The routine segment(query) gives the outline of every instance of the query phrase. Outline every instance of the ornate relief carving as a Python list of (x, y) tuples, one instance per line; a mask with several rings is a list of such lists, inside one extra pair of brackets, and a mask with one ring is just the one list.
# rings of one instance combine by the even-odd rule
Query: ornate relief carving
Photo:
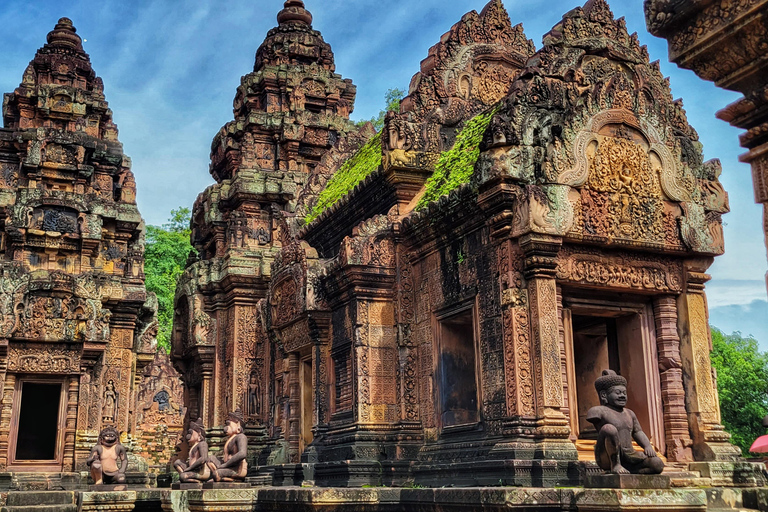
[(627, 253), (614, 253), (609, 255), (602, 252), (565, 247), (558, 256), (557, 275), (558, 280), (575, 282), (588, 285), (596, 285), (617, 288), (674, 292), (682, 292), (682, 267), (680, 262), (670, 258), (634, 255)]
[(508, 415), (530, 416), (534, 414), (534, 393), (530, 338), (530, 327), (527, 307), (512, 307), (503, 312), (505, 374), (507, 406)]
[(273, 322), (277, 325), (281, 325), (294, 318), (298, 314), (299, 289), (295, 278), (290, 275), (278, 283), (273, 288), (271, 296)]
[(76, 374), (80, 372), (80, 353), (76, 350), (70, 350), (60, 347), (38, 346), (29, 345), (17, 346), (11, 345), (8, 350), (8, 371), (22, 373), (65, 374)]
[(560, 355), (559, 332), (557, 308), (556, 285), (554, 279), (534, 278), (528, 282), (533, 340), (536, 356), (538, 390), (541, 400), (540, 406), (551, 408), (558, 408), (562, 406), (563, 398), (560, 363)]
[(712, 374), (712, 368), (710, 358), (710, 341), (705, 303), (703, 294), (688, 294), (687, 301), (688, 301), (690, 332), (693, 354), (695, 362), (696, 386), (699, 410), (704, 421), (710, 423), (717, 423), (719, 411), (719, 405), (716, 398)]

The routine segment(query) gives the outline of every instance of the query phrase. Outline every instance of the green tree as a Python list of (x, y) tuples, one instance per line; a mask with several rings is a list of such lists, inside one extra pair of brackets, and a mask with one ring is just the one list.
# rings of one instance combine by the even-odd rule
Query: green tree
[(145, 260), (145, 276), (147, 290), (156, 294), (158, 301), (158, 347), (166, 350), (170, 350), (170, 343), (174, 309), (174, 298), (177, 282), (185, 267), (188, 256), (192, 248), (190, 241), (190, 209), (181, 207), (171, 211), (171, 216), (166, 224), (159, 226), (148, 225), (146, 235)]
[(385, 94), (385, 101), (386, 109), (379, 112), (378, 116), (374, 117), (369, 120), (362, 120), (355, 123), (359, 126), (363, 126), (366, 122), (371, 122), (374, 126), (377, 132), (382, 130), (384, 126), (384, 120), (388, 111), (399, 111), (401, 101), (406, 95), (406, 91), (398, 88), (390, 88)]
[(715, 327), (711, 327), (713, 347), (711, 361), (717, 372), (717, 386), (719, 395), (722, 419), (725, 428), (732, 436), (731, 442), (740, 447), (745, 455), (756, 438), (766, 433), (765, 428), (761, 426), (762, 419), (768, 412), (768, 354), (759, 350), (758, 343), (752, 336), (745, 338), (738, 332), (727, 335)]

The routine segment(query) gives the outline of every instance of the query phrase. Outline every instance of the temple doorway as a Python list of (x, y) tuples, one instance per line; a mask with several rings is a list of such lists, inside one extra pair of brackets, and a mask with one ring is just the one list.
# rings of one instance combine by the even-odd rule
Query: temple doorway
[(440, 413), (439, 420), (443, 430), (464, 425), (476, 424), (479, 420), (479, 406), (476, 329), (474, 319), (475, 311), (472, 302), (457, 310), (453, 310), (437, 315), (438, 352), (437, 363), (439, 409)]
[(14, 403), (13, 421), (10, 444), (10, 452), (12, 456), (12, 464), (23, 466), (57, 466), (61, 464), (62, 453), (62, 437), (64, 413), (63, 384), (60, 382), (20, 379), (17, 385), (16, 394), (17, 398)]
[(604, 369), (611, 369), (628, 379), (628, 407), (635, 412), (642, 427), (659, 453), (664, 453), (665, 443), (653, 310), (649, 303), (617, 297), (613, 300), (568, 297), (564, 297), (563, 319), (570, 422), (573, 437), (580, 452), (586, 459), (594, 458), (592, 451), (598, 433), (586, 419), (588, 409), (600, 404), (594, 383)]

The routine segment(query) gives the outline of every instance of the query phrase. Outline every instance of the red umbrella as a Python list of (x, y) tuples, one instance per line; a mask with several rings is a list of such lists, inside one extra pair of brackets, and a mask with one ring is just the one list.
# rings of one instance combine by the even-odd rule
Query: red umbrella
[(749, 450), (750, 452), (759, 453), (768, 453), (768, 435), (763, 435), (756, 439), (752, 445)]

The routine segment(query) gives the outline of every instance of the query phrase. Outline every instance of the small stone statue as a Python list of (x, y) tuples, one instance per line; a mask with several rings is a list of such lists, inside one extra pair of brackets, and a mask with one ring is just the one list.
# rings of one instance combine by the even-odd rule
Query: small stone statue
[[(660, 474), (664, 468), (664, 463), (657, 455), (648, 438), (643, 432), (634, 412), (625, 408), (627, 401), (627, 380), (612, 370), (603, 370), (602, 375), (594, 383), (602, 405), (590, 408), (586, 417), (598, 430), (598, 438), (595, 447), (595, 458), (598, 466), (607, 472), (619, 474)], [(643, 448), (642, 452), (634, 450), (632, 443), (633, 438)]]
[(119, 434), (115, 427), (107, 426), (100, 432), (97, 445), (94, 446), (86, 462), (90, 469), (91, 476), (96, 485), (111, 484), (123, 484), (127, 481), (125, 475), (128, 465), (126, 448), (119, 442)]
[(117, 406), (117, 393), (115, 389), (115, 385), (113, 380), (108, 380), (104, 394), (104, 402), (102, 418), (104, 422), (111, 422), (115, 421)]
[(258, 419), (261, 413), (260, 400), (260, 388), (257, 374), (253, 373), (250, 377), (248, 388), (247, 415), (249, 419)]
[(174, 468), (180, 473), (180, 481), (184, 483), (207, 482), (211, 477), (211, 471), (207, 464), (209, 459), (207, 442), (205, 438), (205, 429), (200, 418), (195, 422), (190, 422), (188, 433), (186, 437), (191, 446), (189, 453), (188, 464), (178, 459), (174, 463)]
[(225, 426), (224, 431), (227, 436), (223, 451), (223, 462), (213, 455), (209, 457), (208, 465), (212, 472), (215, 481), (243, 481), (247, 474), (247, 464), (246, 460), (247, 452), (247, 438), (243, 432), (243, 418), (240, 408), (234, 412), (229, 413)]

